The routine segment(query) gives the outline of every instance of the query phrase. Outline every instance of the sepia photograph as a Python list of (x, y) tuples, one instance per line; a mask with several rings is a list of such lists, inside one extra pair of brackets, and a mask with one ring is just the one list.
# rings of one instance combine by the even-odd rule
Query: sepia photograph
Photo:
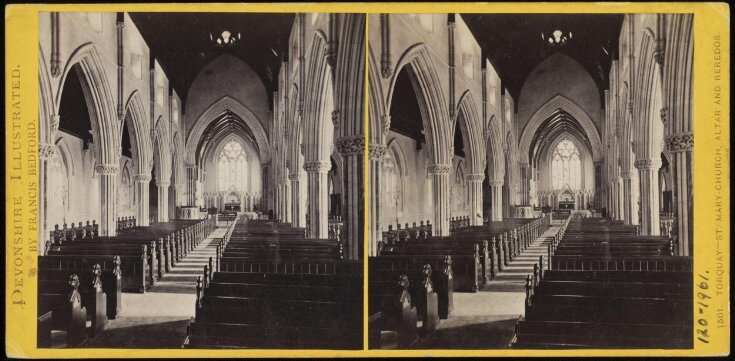
[(380, 3), (270, 3), (10, 4), (5, 7), (5, 213), (6, 357), (22, 359), (87, 358), (284, 358), (722, 356), (730, 354), (730, 130), (730, 9), (728, 3)]
[(694, 348), (693, 248), (693, 13), (596, 14), (530, 14), (474, 13), (392, 14), (368, 14), (368, 59), (370, 168), (368, 294), (369, 349), (462, 350), (520, 349), (690, 349)]
[(148, 12), (39, 12), (38, 17), (39, 163), (37, 348), (161, 349), (216, 348), (363, 350), (364, 200), (365, 14), (344, 13)]

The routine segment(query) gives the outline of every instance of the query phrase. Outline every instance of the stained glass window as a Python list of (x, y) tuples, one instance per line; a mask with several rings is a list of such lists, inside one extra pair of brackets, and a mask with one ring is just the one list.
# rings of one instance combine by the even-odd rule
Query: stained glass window
[(565, 138), (556, 147), (552, 156), (552, 184), (554, 189), (558, 190), (570, 188), (574, 190), (581, 189), (581, 165), (580, 154), (577, 148), (570, 140)]
[(247, 155), (241, 145), (236, 140), (231, 140), (223, 147), (218, 158), (218, 183), (220, 191), (232, 191), (230, 190), (243, 191), (246, 189)]

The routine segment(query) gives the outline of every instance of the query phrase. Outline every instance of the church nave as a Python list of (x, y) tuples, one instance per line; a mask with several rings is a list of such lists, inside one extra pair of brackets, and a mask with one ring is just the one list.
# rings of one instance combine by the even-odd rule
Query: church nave
[[(364, 14), (217, 12), (46, 12), (39, 14), (39, 169), (38, 347), (143, 348), (312, 348), (359, 349), (362, 341), (362, 317), (363, 202), (365, 22)], [(337, 298), (328, 301), (318, 290)]]
[(370, 14), (369, 21), (370, 198), (368, 279), (370, 348), (449, 349), (691, 348), (693, 327), (691, 310), (692, 272), (692, 15), (682, 14)]

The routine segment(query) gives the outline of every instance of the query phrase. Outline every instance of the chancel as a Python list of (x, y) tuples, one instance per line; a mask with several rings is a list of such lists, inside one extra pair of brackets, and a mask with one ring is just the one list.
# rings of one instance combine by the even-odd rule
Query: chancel
[(40, 164), (38, 346), (43, 347), (151, 348), (263, 348), (362, 349), (363, 241), (363, 166), (364, 146), (365, 16), (361, 14), (253, 13), (53, 13), (39, 14)]
[(374, 14), (369, 17), (369, 145), (370, 149), (369, 348), (459, 349), (548, 348), (692, 348), (692, 71), (692, 14)]

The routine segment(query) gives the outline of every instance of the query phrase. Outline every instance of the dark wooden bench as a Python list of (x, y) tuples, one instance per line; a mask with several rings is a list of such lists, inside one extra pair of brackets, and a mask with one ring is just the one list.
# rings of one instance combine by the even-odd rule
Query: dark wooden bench
[(103, 282), (106, 278), (106, 275), (118, 273), (120, 279), (120, 287), (123, 292), (136, 292), (141, 293), (145, 292), (146, 286), (146, 266), (145, 259), (138, 256), (119, 255), (119, 261), (114, 260), (116, 255), (53, 255), (39, 256), (39, 270), (67, 270), (90, 269), (96, 264), (100, 265), (103, 271)]
[(381, 348), (382, 331), (393, 331), (398, 333), (398, 347), (407, 348), (417, 340), (418, 336), (417, 321), (418, 323), (418, 312), (416, 306), (413, 305), (412, 299), (408, 289), (410, 282), (407, 275), (401, 274), (398, 278), (394, 280), (393, 287), (386, 286), (376, 287), (369, 286), (369, 299), (368, 308), (370, 316), (369, 325), (369, 333), (371, 331), (370, 348)]
[[(453, 280), (453, 287), (455, 292), (477, 292), (480, 286), (482, 275), (482, 268), (480, 263), (479, 254), (471, 256), (455, 255), (451, 257), (451, 265)], [(375, 263), (381, 263), (380, 269), (405, 270), (422, 270), (425, 264), (429, 264), (433, 270), (444, 270), (446, 267), (446, 255), (387, 255), (375, 257)]]
[(190, 322), (184, 347), (196, 348), (217, 347), (298, 348), (308, 349), (325, 348), (359, 349), (362, 344), (362, 275), (284, 274), (216, 272), (210, 276), (207, 271), (197, 284), (197, 302), (195, 319)]
[(37, 342), (39, 348), (46, 348), (52, 346), (52, 331), (57, 330), (66, 332), (66, 343), (68, 347), (77, 347), (86, 341), (87, 335), (86, 327), (87, 311), (82, 305), (81, 296), (78, 291), (79, 283), (79, 277), (75, 274), (68, 274), (68, 279), (64, 287), (55, 287), (52, 289), (39, 289), (38, 295)]

